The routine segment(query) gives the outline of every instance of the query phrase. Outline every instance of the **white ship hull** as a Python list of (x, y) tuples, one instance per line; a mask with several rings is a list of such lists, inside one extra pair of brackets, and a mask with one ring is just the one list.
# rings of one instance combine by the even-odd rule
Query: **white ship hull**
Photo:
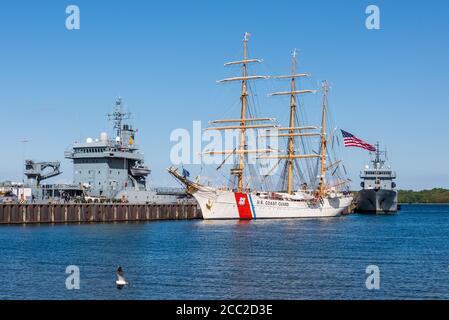
[(270, 219), (293, 218), (317, 218), (334, 217), (339, 215), (352, 204), (352, 198), (342, 195), (326, 198), (321, 201), (274, 200), (251, 193), (240, 193), (209, 188), (208, 190), (197, 190), (193, 195), (199, 203), (202, 211), (203, 219)]

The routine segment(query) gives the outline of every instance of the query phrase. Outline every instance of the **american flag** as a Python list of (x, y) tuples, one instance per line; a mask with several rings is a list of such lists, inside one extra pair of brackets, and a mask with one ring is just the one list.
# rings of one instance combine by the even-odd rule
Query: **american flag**
[(372, 145), (356, 137), (352, 134), (343, 130), (341, 130), (343, 136), (344, 142), (345, 147), (358, 147), (372, 152), (376, 151), (376, 148)]

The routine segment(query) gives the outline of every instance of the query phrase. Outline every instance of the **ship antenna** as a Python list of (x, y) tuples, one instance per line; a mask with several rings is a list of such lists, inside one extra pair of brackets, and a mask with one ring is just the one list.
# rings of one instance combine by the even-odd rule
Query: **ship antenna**
[(378, 167), (381, 168), (384, 164), (385, 162), (386, 161), (381, 159), (381, 155), (385, 155), (386, 157), (386, 149), (385, 151), (381, 151), (380, 147), (380, 143), (378, 141), (376, 144), (375, 159), (372, 161), (376, 168)]
[(122, 138), (121, 137), (122, 129), (122, 121), (130, 118), (130, 113), (127, 113), (123, 112), (123, 105), (122, 98), (119, 96), (116, 101), (115, 108), (113, 113), (108, 115), (109, 120), (115, 121), (114, 122), (114, 129), (116, 129), (117, 138), (118, 137)]
[(380, 146), (379, 141), (377, 141), (376, 146), (376, 163), (380, 163)]

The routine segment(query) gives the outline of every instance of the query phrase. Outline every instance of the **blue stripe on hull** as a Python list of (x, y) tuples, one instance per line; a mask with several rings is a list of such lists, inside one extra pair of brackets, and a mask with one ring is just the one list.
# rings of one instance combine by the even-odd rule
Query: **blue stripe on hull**
[(253, 219), (256, 219), (256, 213), (253, 203), (252, 198), (250, 194), (248, 194), (248, 195), (250, 202), (253, 215)]

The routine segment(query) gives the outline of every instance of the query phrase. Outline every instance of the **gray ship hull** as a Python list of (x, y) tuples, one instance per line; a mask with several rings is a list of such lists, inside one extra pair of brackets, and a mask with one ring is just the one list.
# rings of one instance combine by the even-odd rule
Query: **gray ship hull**
[(373, 189), (360, 190), (358, 194), (357, 201), (356, 212), (369, 213), (385, 214), (389, 214), (397, 212), (398, 208), (397, 201), (398, 203), (397, 191), (393, 190), (389, 190), (381, 189), (377, 190)]

